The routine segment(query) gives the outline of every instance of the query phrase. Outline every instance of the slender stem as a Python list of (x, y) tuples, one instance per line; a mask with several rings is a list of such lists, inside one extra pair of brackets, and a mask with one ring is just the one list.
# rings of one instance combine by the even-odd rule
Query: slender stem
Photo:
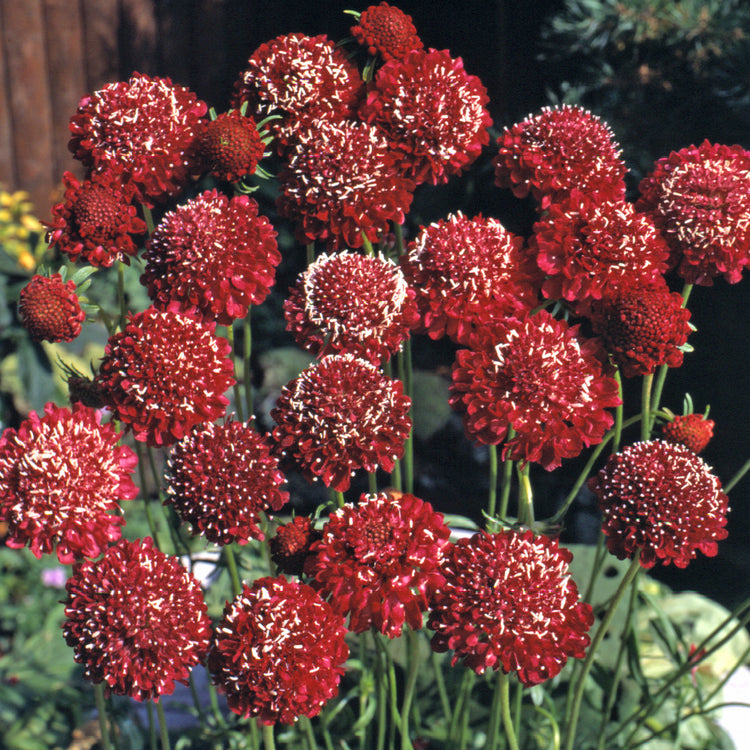
[(748, 459), (729, 481), (725, 485), (723, 489), (725, 493), (729, 493), (731, 490), (743, 477), (750, 469), (750, 459)]
[[(515, 463), (511, 458), (507, 457), (503, 460), (503, 471), (501, 480), (500, 497), (500, 505), (497, 517), (502, 520), (507, 518), (512, 481), (513, 471)], [(506, 437), (506, 441), (511, 439), (515, 434), (514, 428), (509, 428), (508, 433)]]
[[(489, 487), (487, 511), (488, 518), (494, 518), (496, 511), (497, 495), (498, 473), (498, 461), (497, 446), (493, 444), (488, 445), (489, 465)], [(494, 529), (487, 529), (494, 532)], [(490, 525), (489, 519), (487, 524)]]
[(376, 472), (368, 472), (368, 489), (370, 494), (377, 494), (377, 479)]
[(238, 572), (235, 555), (231, 545), (229, 544), (224, 546), (223, 550), (232, 584), (232, 589), (235, 596), (238, 596), (242, 593), (243, 589)]
[(620, 403), (615, 410), (615, 420), (612, 452), (616, 454), (619, 450), (621, 442), (621, 436), (623, 424), (624, 402), (623, 396), (622, 381), (621, 374), (619, 368), (616, 368), (615, 373), (615, 379), (617, 383), (620, 397)]
[[(237, 377), (236, 367), (235, 365), (233, 391), (236, 411), (240, 422), (245, 422), (242, 398), (241, 397), (240, 386)], [(236, 355), (235, 342), (234, 327), (231, 322), (226, 328), (227, 334), (227, 340), (231, 348), (233, 360), (236, 362)]]
[[(498, 669), (498, 679), (500, 710), (507, 743), (510, 750), (519, 750), (519, 748), (510, 709), (509, 690), (509, 677), (502, 669)], [(490, 750), (494, 750), (494, 746), (490, 746)]]
[(124, 287), (124, 265), (123, 261), (118, 261), (117, 269), (118, 275), (118, 285), (117, 283), (118, 301), (119, 313), (118, 326), (120, 330), (124, 329), (127, 318), (127, 312)]
[(274, 727), (273, 725), (263, 725), (262, 731), (264, 750), (275, 750)]
[(156, 729), (156, 725), (154, 719), (154, 704), (152, 700), (147, 703), (148, 724), (149, 734), (149, 744), (150, 750), (158, 750), (158, 741)]
[(374, 251), (373, 246), (371, 242), (364, 232), (362, 232), (361, 236), (366, 255), (370, 256), (374, 256)]
[(252, 344), (251, 309), (248, 309), (248, 312), (243, 322), (243, 381), (245, 394), (246, 410), (248, 421), (252, 421), (254, 417), (254, 404), (252, 382), (252, 372), (250, 358), (251, 358)]
[(402, 719), (401, 734), (401, 750), (412, 750), (412, 744), (410, 740), (409, 729), (409, 724), (412, 701), (417, 680), (419, 664), (419, 635), (409, 627), (406, 632), (407, 636), (408, 650), (408, 672), (402, 701), (401, 714)]
[(608, 630), (615, 613), (627, 589), (635, 579), (640, 567), (640, 552), (637, 552), (611, 600), (609, 606), (589, 647), (581, 672), (578, 676), (575, 686), (565, 734), (566, 739), (563, 747), (567, 750), (573, 750), (583, 694), (587, 677), (593, 665), (595, 655)]
[(435, 683), (437, 687), (444, 716), (445, 716), (446, 724), (450, 725), (452, 718), (452, 711), (445, 683), (442, 666), (440, 662), (440, 658), (436, 652), (431, 650), (431, 657), (434, 675)]
[(344, 493), (335, 489), (334, 495), (336, 502), (337, 508), (343, 508), (345, 505), (345, 500)]
[(95, 701), (97, 710), (99, 726), (101, 737), (101, 746), (102, 750), (111, 750), (109, 726), (105, 704), (103, 683), (96, 683), (94, 686)]
[(170, 750), (170, 743), (166, 718), (163, 705), (163, 701), (160, 699), (155, 702), (157, 715), (159, 724), (161, 747), (162, 750)]
[(463, 733), (463, 728), (466, 724), (468, 720), (468, 715), (470, 708), (470, 698), (476, 676), (473, 670), (466, 668), (459, 687), (459, 691), (448, 733), (447, 748), (456, 748), (463, 750), (463, 745), (461, 736)]
[(371, 630), (376, 656), (376, 670), (375, 677), (376, 679), (378, 708), (377, 715), (377, 729), (376, 750), (384, 750), (386, 735), (387, 711), (388, 684), (385, 666), (385, 656), (382, 652), (375, 632)]
[(311, 720), (306, 716), (299, 716), (298, 722), (304, 733), (307, 745), (307, 750), (317, 750), (318, 748)]
[(136, 452), (138, 459), (138, 468), (140, 483), (141, 495), (143, 500), (146, 517), (152, 539), (157, 549), (162, 549), (158, 537), (158, 531), (151, 505), (150, 496), (148, 492), (146, 475), (142, 444), (136, 440), (135, 445)]
[(147, 226), (147, 230), (149, 237), (153, 234), (155, 227), (155, 223), (151, 209), (146, 204), (140, 204), (144, 215), (144, 220)]
[[(413, 399), (413, 382), (411, 342), (408, 338), (402, 348), (398, 353), (397, 357), (399, 373), (399, 378), (403, 381), (405, 394), (411, 399)], [(413, 426), (405, 442), (404, 455), (404, 460), (405, 478), (404, 476), (405, 490), (408, 493), (413, 493), (414, 483), (413, 448)], [(408, 411), (413, 420), (413, 404)]]
[(651, 395), (654, 377), (652, 373), (643, 376), (642, 386), (641, 413), (641, 440), (646, 442), (649, 438), (651, 433)]
[(395, 221), (393, 226), (396, 243), (396, 250), (399, 257), (406, 253), (403, 232), (403, 227)]
[(315, 242), (311, 242), (306, 244), (306, 261), (308, 266), (312, 265), (315, 260)]
[(530, 528), (533, 528), (535, 521), (533, 503), (533, 495), (530, 480), (528, 462), (522, 469), (519, 465), (517, 473), (518, 475), (520, 492), (519, 493), (519, 505), (518, 518), (519, 522), (526, 525)]

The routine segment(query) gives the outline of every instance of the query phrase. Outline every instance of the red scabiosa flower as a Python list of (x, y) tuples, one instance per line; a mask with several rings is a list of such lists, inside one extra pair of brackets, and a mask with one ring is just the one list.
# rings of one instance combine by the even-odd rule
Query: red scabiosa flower
[(71, 119), (69, 150), (87, 167), (99, 172), (120, 164), (137, 185), (143, 199), (161, 199), (179, 194), (192, 173), (198, 173), (197, 144), (207, 106), (187, 88), (173, 85), (169, 78), (151, 77), (135, 72), (128, 81), (112, 83), (80, 101), (77, 112)]
[(488, 96), (479, 78), (465, 73), (462, 58), (452, 58), (448, 51), (415, 49), (401, 59), (388, 62), (378, 71), (374, 84), (359, 112), (361, 119), (374, 123), (387, 134), (392, 149), (401, 156), (402, 170), (418, 184), (425, 182), (436, 184), (447, 181), (449, 176), (461, 173), (475, 161), (489, 141), (487, 129), (492, 123), (486, 107)]
[(169, 445), (184, 437), (194, 425), (215, 420), (224, 415), (228, 399), (222, 394), (234, 384), (233, 363), (229, 357), (230, 347), (226, 340), (214, 335), (214, 326), (172, 309), (161, 311), (151, 308), (131, 316), (124, 330), (110, 336), (96, 381), (101, 384), (114, 417), (132, 430), (136, 438), (152, 446)]
[(562, 458), (576, 457), (584, 447), (599, 443), (614, 420), (606, 409), (620, 404), (617, 381), (604, 372), (600, 359), (602, 355), (597, 342), (579, 337), (578, 326), (571, 327), (542, 310), (534, 315), (512, 318), (476, 333), (470, 349), (459, 350), (454, 364), (451, 405), (464, 412), (464, 425), (469, 436), (483, 444), (498, 444), (506, 440), (510, 427), (517, 434), (505, 443), (503, 457), (540, 463), (548, 470), (559, 466)]
[(626, 377), (634, 377), (653, 373), (662, 364), (677, 368), (683, 361), (683, 348), (691, 331), (689, 320), (692, 313), (683, 307), (683, 298), (678, 292), (672, 292), (662, 283), (644, 287), (630, 286), (593, 304), (592, 323), (594, 332), (602, 336), (605, 347)]
[(258, 162), (263, 158), (265, 146), (253, 118), (242, 115), (237, 109), (229, 112), (219, 114), (217, 118), (206, 125), (200, 137), (198, 148), (203, 167), (218, 179), (234, 182), (255, 172)]
[(616, 292), (620, 287), (652, 284), (658, 281), (667, 268), (668, 248), (653, 224), (645, 215), (636, 213), (632, 204), (595, 193), (586, 193), (573, 189), (567, 199), (551, 205), (547, 214), (534, 225), (534, 232), (529, 241), (529, 247), (539, 267), (547, 276), (541, 288), (545, 296), (554, 299), (564, 299), (571, 302), (588, 302)]
[(565, 197), (575, 188), (585, 192), (599, 191), (608, 193), (614, 198), (624, 199), (626, 167), (621, 157), (621, 151), (608, 125), (590, 112), (578, 106), (563, 105), (559, 107), (545, 107), (537, 116), (532, 116), (506, 129), (498, 140), (499, 152), (494, 159), (496, 185), (502, 188), (510, 188), (516, 197), (523, 198), (531, 192), (545, 210), (553, 202)]
[(296, 516), (289, 522), (281, 525), (276, 529), (276, 533), (269, 541), (270, 555), (279, 572), (299, 576), (303, 574), (305, 561), (311, 553), (311, 548), (314, 542), (322, 538), (322, 531), (316, 529), (311, 518), (304, 516)]
[(157, 308), (164, 309), (175, 302), (183, 312), (196, 308), (204, 319), (226, 325), (246, 316), (250, 305), (262, 303), (274, 282), (275, 268), (281, 260), (276, 241), (276, 233), (269, 221), (258, 213), (258, 203), (244, 194), (230, 198), (214, 190), (208, 190), (166, 214), (148, 242), (145, 254), (146, 268), (141, 280)]
[(326, 702), (336, 694), (348, 651), (344, 638), (346, 631), (343, 619), (308, 585), (278, 577), (258, 578), (250, 587), (246, 583), (241, 594), (225, 606), (223, 618), (217, 628), (207, 663), (215, 684), (225, 692), (230, 709), (241, 716), (257, 717), (262, 724), (292, 723), (300, 716), (312, 717), (318, 714)]
[(147, 231), (146, 223), (138, 216), (134, 202), (136, 189), (132, 181), (123, 175), (120, 166), (104, 172), (91, 174), (89, 178), (81, 182), (70, 172), (64, 172), (65, 200), (52, 208), (53, 219), (49, 226), (48, 241), (73, 261), (80, 260), (93, 266), (108, 267), (116, 260), (128, 262), (138, 252), (136, 243)]
[(113, 541), (119, 539), (124, 520), (119, 511), (119, 502), (134, 499), (138, 491), (131, 478), (136, 465), (136, 455), (127, 447), (117, 445), (120, 435), (108, 424), (101, 424), (99, 412), (77, 403), (71, 410), (48, 403), (41, 417), (32, 411), (17, 429), (7, 428), (0, 438), (0, 520), (8, 524), (7, 545), (15, 549), (28, 545), (37, 558), (55, 551), (60, 562), (66, 564), (83, 557), (96, 557)]
[(423, 44), (412, 21), (411, 17), (398, 8), (390, 5), (383, 0), (379, 4), (370, 6), (360, 15), (356, 24), (351, 27), (351, 33), (360, 45), (365, 46), (370, 54), (374, 56), (379, 54), (384, 61), (388, 61), (392, 59), (403, 59), (409, 51), (423, 49)]
[(64, 282), (60, 273), (56, 273), (49, 277), (35, 275), (27, 285), (21, 290), (18, 305), (18, 312), (21, 323), (33, 341), (69, 342), (75, 339), (81, 332), (81, 324), (86, 318), (75, 292), (75, 283), (71, 280)]
[(519, 680), (528, 687), (556, 676), (570, 657), (582, 658), (591, 640), (587, 634), (594, 621), (592, 606), (579, 600), (579, 594), (568, 567), (573, 555), (555, 540), (525, 532), (506, 530), (492, 535), (481, 531), (470, 538), (460, 539), (446, 550), (441, 570), (446, 580), (434, 593), (431, 601), (428, 625), (434, 632), (432, 647), (437, 653), (454, 649), (453, 664), (462, 658), (465, 665), (480, 674), (488, 668), (501, 669), (507, 673), (516, 672)]
[(182, 520), (192, 525), (194, 534), (202, 534), (211, 542), (222, 545), (234, 542), (247, 543), (251, 538), (262, 540), (264, 536), (259, 527), (260, 513), (280, 509), (288, 501), (288, 493), (280, 488), (285, 480), (277, 466), (277, 459), (271, 455), (270, 446), (263, 437), (249, 426), (231, 419), (220, 425), (210, 422), (194, 427), (186, 437), (176, 443), (169, 459), (167, 503), (173, 506)]
[(706, 418), (703, 414), (692, 413), (681, 416), (675, 416), (673, 420), (662, 424), (662, 438), (669, 443), (684, 445), (696, 454), (701, 453), (713, 437), (714, 421)]
[(530, 307), (536, 303), (540, 276), (530, 256), (523, 251), (524, 239), (509, 233), (496, 219), (479, 216), (469, 219), (459, 212), (422, 228), (401, 261), (405, 277), (416, 292), (421, 318), (421, 329), (434, 339), (447, 335), (455, 341), (464, 342), (472, 331), (504, 317), (523, 306)]
[(611, 457), (599, 474), (589, 480), (589, 487), (596, 493), (603, 516), (603, 530), (607, 537), (607, 548), (619, 559), (631, 557), (640, 549), (640, 564), (647, 569), (658, 563), (666, 565), (672, 562), (679, 568), (685, 568), (698, 551), (712, 558), (718, 552), (717, 541), (726, 538), (728, 498), (722, 490), (720, 480), (710, 472), (710, 468), (689, 447), (660, 440), (651, 440), (630, 445)]
[(686, 282), (702, 285), (712, 285), (714, 277), (722, 275), (730, 284), (740, 281), (743, 270), (750, 261), (750, 153), (738, 145), (726, 146), (705, 141), (698, 147), (692, 145), (657, 161), (653, 172), (640, 182), (641, 195), (636, 204), (637, 209), (648, 213), (662, 232), (671, 249), (671, 265)]
[(379, 466), (389, 472), (393, 470), (396, 460), (403, 456), (406, 441), (412, 425), (409, 413), (411, 401), (404, 393), (401, 381), (385, 377), (375, 365), (349, 354), (334, 354), (325, 357), (309, 367), (284, 387), (271, 416), (277, 423), (273, 435), (278, 451), (284, 456), (294, 461), (307, 479), (321, 478), (325, 485), (342, 492), (348, 489), (354, 471), (361, 468), (373, 473)]
[(401, 270), (391, 261), (381, 256), (366, 256), (349, 252), (330, 255), (322, 254), (301, 274), (283, 306), (288, 329), (293, 332), (299, 345), (313, 353), (347, 352), (376, 363), (389, 358), (401, 345), (419, 318), (415, 301), (415, 293), (408, 285)]
[(356, 67), (334, 43), (324, 35), (311, 37), (300, 34), (287, 34), (263, 44), (250, 56), (247, 68), (236, 83), (232, 106), (237, 109), (248, 101), (248, 112), (259, 122), (271, 115), (280, 115), (282, 119), (270, 121), (266, 127), (274, 135), (279, 152), (295, 139), (302, 125), (317, 119), (341, 120), (351, 116), (361, 95), (364, 85)]
[(422, 628), (422, 616), (427, 608), (427, 591), (442, 584), (443, 578), (439, 571), (443, 548), (447, 545), (450, 532), (444, 523), (442, 514), (434, 512), (430, 504), (408, 493), (395, 498), (385, 493), (362, 496), (357, 506), (346, 506), (333, 513), (323, 528), (323, 539), (315, 543), (305, 565), (305, 572), (311, 579), (311, 583), (331, 604), (335, 611), (350, 616), (349, 631), (361, 633), (373, 628), (391, 638), (400, 636), (405, 623), (414, 630)]
[(199, 583), (177, 560), (154, 548), (151, 537), (133, 542), (122, 539), (98, 561), (85, 561), (77, 567), (66, 585), (67, 593), (63, 634), (68, 645), (73, 647), (75, 661), (84, 666), (84, 677), (96, 684), (104, 683), (107, 693), (130, 696), (141, 702), (173, 693), (176, 680), (187, 685), (190, 669), (203, 660), (211, 643), (210, 621)]
[(362, 247), (364, 235), (373, 243), (378, 241), (381, 234), (388, 231), (390, 221), (401, 223), (411, 203), (414, 184), (399, 173), (397, 158), (391, 151), (383, 134), (372, 126), (362, 123), (321, 120), (299, 132), (296, 143), (288, 155), (288, 163), (279, 175), (281, 193), (277, 200), (278, 212), (296, 224), (295, 235), (304, 244), (324, 239), (331, 250)]

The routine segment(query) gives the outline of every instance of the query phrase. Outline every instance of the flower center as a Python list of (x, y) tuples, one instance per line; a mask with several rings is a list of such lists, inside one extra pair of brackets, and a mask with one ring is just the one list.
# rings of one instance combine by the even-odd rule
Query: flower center
[(72, 212), (81, 234), (88, 234), (103, 231), (109, 233), (116, 229), (118, 222), (119, 207), (116, 196), (108, 191), (100, 188), (82, 191), (73, 204)]

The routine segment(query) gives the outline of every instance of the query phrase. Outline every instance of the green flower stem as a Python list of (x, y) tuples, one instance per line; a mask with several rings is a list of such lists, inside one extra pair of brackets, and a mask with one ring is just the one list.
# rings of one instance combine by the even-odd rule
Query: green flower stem
[(377, 691), (377, 729), (376, 750), (384, 750), (386, 737), (387, 714), (388, 698), (388, 684), (385, 666), (385, 656), (380, 648), (376, 633), (371, 630), (376, 657), (376, 670), (375, 675)]
[(618, 389), (620, 398), (620, 403), (615, 410), (615, 420), (612, 453), (617, 453), (619, 450), (621, 442), (621, 436), (623, 424), (624, 403), (621, 374), (619, 368), (615, 368), (615, 379), (618, 385)]
[[(413, 381), (411, 340), (407, 338), (397, 356), (399, 376), (404, 385), (404, 390), (406, 395), (413, 400)], [(413, 425), (405, 442), (404, 457), (404, 467), (405, 471), (404, 484), (406, 493), (413, 493), (414, 483), (413, 454)], [(409, 415), (413, 420), (413, 403), (409, 410)]]
[(306, 262), (309, 267), (315, 260), (315, 242), (311, 242), (306, 244)]
[(242, 593), (243, 589), (238, 572), (238, 569), (234, 552), (231, 544), (227, 544), (223, 548), (224, 555), (232, 584), (232, 589), (235, 597), (240, 595)]
[(401, 713), (402, 722), (401, 727), (401, 750), (412, 750), (412, 744), (410, 740), (409, 729), (409, 724), (412, 702), (416, 685), (420, 660), (419, 657), (419, 635), (412, 628), (408, 627), (406, 631), (407, 639), (408, 659), (408, 670), (402, 702)]
[[(498, 471), (498, 461), (497, 446), (493, 444), (488, 445), (489, 465), (489, 486), (487, 510), (487, 515), (491, 518), (495, 518), (497, 499)], [(496, 525), (488, 519), (488, 527)], [(488, 531), (494, 531), (494, 528), (488, 528)]]
[(518, 744), (510, 709), (509, 676), (500, 668), (498, 672), (491, 711), (487, 745), (488, 750), (496, 750), (499, 742), (499, 727), (502, 722), (505, 733), (505, 737), (509, 750), (518, 750)]
[(147, 705), (149, 736), (149, 746), (151, 750), (158, 750), (158, 741), (155, 722), (154, 719), (154, 705), (153, 701), (148, 701)]
[(565, 750), (573, 750), (574, 746), (579, 715), (587, 677), (591, 669), (596, 653), (608, 630), (615, 613), (627, 589), (633, 582), (640, 569), (640, 552), (637, 552), (609, 604), (608, 608), (590, 645), (582, 668), (573, 690), (573, 697), (565, 731), (565, 741), (563, 746)]
[(642, 386), (641, 413), (641, 440), (646, 442), (649, 438), (651, 433), (651, 396), (654, 377), (652, 373), (643, 376)]
[(264, 750), (275, 750), (274, 729), (274, 725), (263, 725), (262, 730), (263, 742)]
[(463, 750), (464, 746), (463, 739), (465, 728), (468, 722), (470, 707), (470, 699), (476, 676), (473, 670), (469, 668), (465, 668), (461, 681), (453, 715), (449, 728), (446, 746), (447, 750)]
[(94, 686), (95, 701), (97, 710), (99, 726), (101, 737), (101, 746), (102, 750), (111, 750), (108, 718), (105, 706), (104, 691), (103, 683), (96, 683)]
[(117, 270), (118, 275), (117, 280), (118, 303), (119, 313), (118, 326), (120, 330), (123, 330), (125, 326), (127, 318), (127, 312), (124, 287), (124, 269), (125, 265), (123, 261), (118, 261)]
[(393, 227), (396, 243), (396, 250), (399, 257), (405, 254), (405, 246), (403, 232), (403, 228), (399, 223), (394, 223)]
[[(236, 366), (234, 370), (235, 381), (233, 387), (233, 391), (235, 403), (235, 407), (238, 417), (241, 422), (245, 421), (243, 406), (243, 402), (241, 397), (240, 386), (237, 377)], [(226, 326), (227, 340), (230, 345), (233, 358), (236, 362), (235, 349), (235, 343), (234, 328), (232, 322)]]
[(535, 521), (533, 503), (533, 496), (529, 472), (529, 464), (527, 463), (522, 469), (519, 464), (517, 470), (519, 485), (519, 504), (518, 519), (520, 523), (524, 524), (533, 529)]
[(447, 725), (450, 725), (453, 713), (451, 707), (445, 683), (442, 666), (439, 655), (434, 650), (430, 649), (432, 663), (434, 674), (435, 683), (438, 690), (441, 705)]
[(161, 748), (163, 750), (170, 750), (170, 743), (166, 718), (163, 705), (163, 701), (160, 699), (155, 702), (159, 725)]
[(141, 208), (144, 216), (144, 220), (146, 224), (147, 228), (149, 238), (153, 233), (155, 229), (155, 223), (152, 212), (149, 206), (141, 203)]
[(373, 246), (371, 242), (364, 232), (361, 232), (361, 236), (363, 244), (363, 247), (365, 251), (367, 256), (374, 256), (374, 250)]
[(631, 630), (637, 603), (638, 587), (634, 584), (631, 588), (630, 596), (623, 634), (620, 640), (618, 651), (612, 675), (612, 683), (608, 690), (607, 701), (601, 719), (597, 746), (597, 750), (606, 750), (606, 731), (613, 709), (622, 675), (622, 669), (627, 648), (629, 631)]
[(345, 505), (345, 500), (344, 493), (338, 490), (334, 490), (334, 496), (336, 504), (338, 508), (343, 508)]
[[(592, 452), (586, 464), (580, 473), (572, 488), (565, 499), (561, 507), (549, 520), (550, 523), (558, 523), (565, 515), (569, 507), (575, 499), (580, 489), (590, 475), (592, 469), (599, 456), (607, 445), (615, 436), (617, 432), (616, 427), (607, 432), (603, 439)], [(637, 415), (623, 421), (620, 427), (620, 431), (640, 421), (642, 415)]]
[(243, 322), (243, 381), (245, 394), (246, 412), (248, 421), (252, 422), (254, 418), (254, 410), (252, 380), (252, 373), (250, 360), (251, 356), (252, 346), (251, 309), (249, 308), (246, 316)]
[(299, 716), (298, 722), (304, 733), (307, 746), (307, 750), (318, 750), (318, 746), (315, 737), (311, 720), (306, 716)]
[(729, 493), (734, 487), (750, 469), (750, 459), (748, 459), (729, 481), (724, 485), (723, 490), (725, 493)]
[(378, 489), (377, 488), (377, 479), (376, 472), (368, 472), (368, 488), (370, 494), (377, 494)]
[[(668, 364), (662, 364), (659, 368), (651, 399), (651, 409), (652, 414), (656, 412), (659, 407), (662, 393), (668, 371)], [(682, 307), (686, 308), (693, 286), (694, 285), (687, 283), (683, 285), (682, 296)]]
[(151, 503), (147, 489), (147, 482), (145, 468), (145, 460), (143, 454), (143, 447), (140, 441), (135, 440), (135, 448), (138, 460), (138, 467), (141, 495), (143, 501), (145, 513), (151, 536), (157, 549), (163, 548), (159, 540), (158, 531), (152, 510)]
[[(503, 471), (501, 479), (500, 496), (500, 505), (497, 517), (502, 520), (507, 518), (512, 481), (513, 471), (515, 463), (511, 458), (505, 458), (503, 462)], [(509, 428), (506, 438), (506, 442), (514, 437), (515, 433), (514, 428)]]

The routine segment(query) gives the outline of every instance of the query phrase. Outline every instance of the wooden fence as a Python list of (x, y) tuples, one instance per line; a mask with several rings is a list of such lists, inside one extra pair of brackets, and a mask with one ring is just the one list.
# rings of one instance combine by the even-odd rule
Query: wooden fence
[[(112, 81), (127, 79), (133, 71), (169, 77), (176, 83), (188, 86), (218, 111), (226, 107), (234, 81), (257, 45), (282, 33), (328, 34), (336, 40), (346, 36), (352, 20), (341, 11), (346, 8), (363, 8), (377, 0), (169, 0), (0, 0), (0, 183), (7, 189), (26, 189), (31, 195), (39, 218), (48, 218), (50, 205), (60, 196), (61, 175), (66, 168), (80, 175), (80, 169), (67, 150), (69, 120), (81, 97)], [(533, 56), (529, 52), (542, 7), (554, 5), (558, 0), (466, 0), (459, 5), (421, 0), (404, 0), (396, 5), (411, 13), (426, 44), (464, 57), (468, 71), (480, 76), (489, 90), (494, 112), (504, 111), (515, 90), (521, 102), (538, 93), (522, 72), (533, 69)], [(513, 58), (514, 76), (504, 76), (509, 58)], [(519, 76), (518, 58), (527, 58)], [(525, 115), (523, 102), (515, 108)]]

